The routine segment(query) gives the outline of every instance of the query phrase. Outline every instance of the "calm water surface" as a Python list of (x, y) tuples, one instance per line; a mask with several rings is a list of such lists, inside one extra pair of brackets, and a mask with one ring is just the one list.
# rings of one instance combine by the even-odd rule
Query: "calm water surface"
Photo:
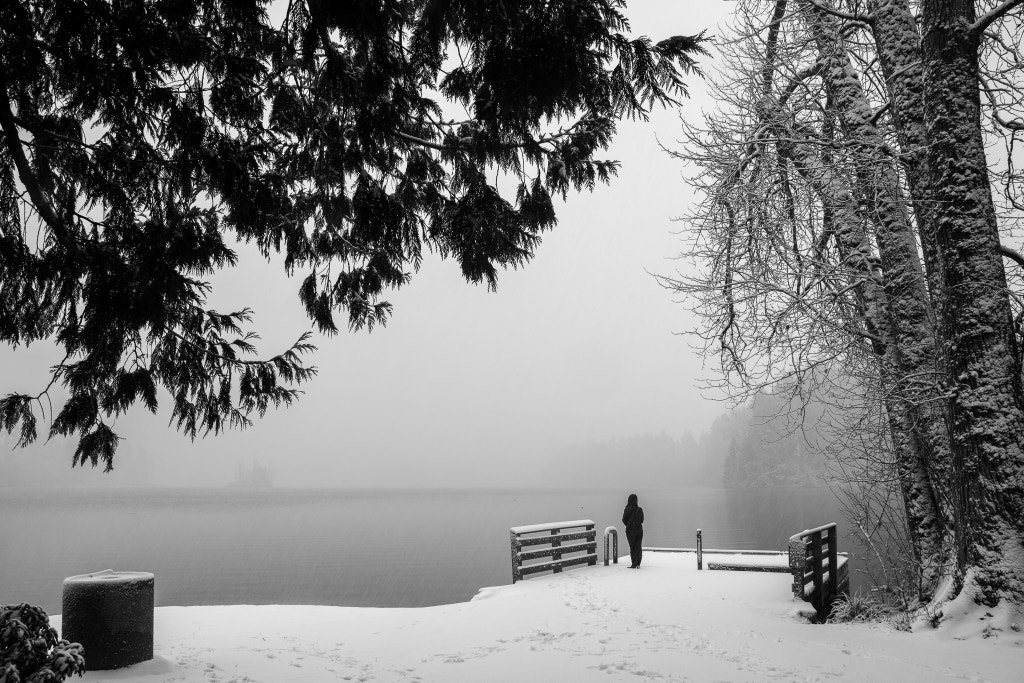
[[(332, 490), (77, 490), (43, 491), (0, 489), (0, 603), (29, 602), (59, 614), (63, 577), (111, 568), (155, 573), (157, 605), (274, 604), (311, 604), (395, 607), (425, 606), (469, 600), (480, 587), (511, 583), (508, 528), (517, 525), (590, 518), (600, 531), (619, 522), (628, 491)], [(693, 547), (696, 527), (703, 528), (705, 548), (784, 549), (790, 534), (833, 521), (843, 524), (834, 499), (828, 490), (789, 489), (733, 490), (710, 488), (668, 488), (637, 491), (646, 516), (644, 545)], [(629, 554), (622, 535), (619, 555)]]

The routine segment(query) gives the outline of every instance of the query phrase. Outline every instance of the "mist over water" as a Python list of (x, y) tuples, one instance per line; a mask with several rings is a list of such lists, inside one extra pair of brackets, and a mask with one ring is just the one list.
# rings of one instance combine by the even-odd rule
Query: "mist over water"
[[(89, 491), (3, 490), (0, 503), (0, 604), (27, 601), (59, 614), (63, 577), (111, 568), (155, 573), (157, 605), (272, 604), (312, 604), (390, 607), (416, 607), (469, 600), (481, 587), (511, 583), (508, 528), (516, 525), (590, 518), (600, 532), (608, 525), (620, 527), (620, 555), (628, 554), (620, 520), (628, 489), (615, 490), (372, 490), (190, 489)], [(696, 527), (702, 528), (705, 548), (785, 549), (789, 535), (833, 520), (843, 525), (830, 491), (819, 489), (736, 489), (680, 487), (635, 490), (646, 513), (645, 546), (693, 547)], [(601, 566), (571, 571), (602, 571)]]

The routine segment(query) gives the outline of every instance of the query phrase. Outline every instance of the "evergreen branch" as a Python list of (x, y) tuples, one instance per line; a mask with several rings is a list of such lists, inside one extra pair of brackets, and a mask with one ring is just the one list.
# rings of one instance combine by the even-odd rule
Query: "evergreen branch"
[(83, 250), (54, 211), (33, 173), (24, 152), (13, 113), (10, 106), (6, 73), (0, 64), (0, 125), (7, 143), (8, 150), (14, 160), (19, 176), (40, 216), (51, 230), (58, 241), (76, 260), (83, 262), (87, 259)]
[(422, 139), (415, 136), (404, 133), (400, 131), (396, 131), (396, 135), (401, 138), (419, 145), (446, 152), (459, 151), (463, 149), (462, 147), (451, 147)]
[[(246, 425), (248, 415), (296, 398), (292, 385), (312, 377), (316, 368), (305, 367), (308, 334), (279, 356), (262, 361), (240, 328), (246, 320), (202, 311), (198, 302), (213, 286), (202, 278), (236, 261), (223, 236), (255, 242), (263, 256), (283, 254), (286, 273), (311, 263), (313, 287), (300, 299), (315, 323), (332, 328), (332, 312), (347, 311), (351, 328), (384, 323), (390, 311), (383, 290), (403, 286), (422, 259), (423, 244), (459, 261), (466, 280), (494, 285), (497, 271), (531, 259), (540, 232), (556, 224), (551, 194), (594, 187), (616, 173), (616, 164), (593, 159), (613, 138), (615, 121), (686, 90), (680, 74), (696, 72), (704, 35), (675, 37), (653, 46), (647, 37), (630, 41), (616, 2), (585, 0), (582, 13), (552, 3), (541, 8), (514, 3), (467, 12), (496, 11), (501, 22), (455, 22), (440, 5), (371, 3), (352, 22), (340, 21), (326, 0), (288, 0), (282, 27), (275, 33), (262, 12), (228, 12), (218, 3), (198, 3), (188, 12), (158, 2), (141, 9), (118, 3), (72, 17), (39, 0), (28, 1), (32, 16), (2, 35), (9, 52), (0, 68), (1, 235), (11, 235), (14, 251), (2, 260), (3, 290), (0, 333), (9, 340), (54, 337), (80, 361), (55, 370), (39, 400), (44, 417), (49, 390), (62, 383), (72, 392), (50, 432), (81, 437), (75, 461), (111, 461), (119, 439), (99, 418), (123, 413), (140, 401), (153, 410), (158, 385), (174, 394), (174, 420), (189, 433)], [(477, 104), (467, 121), (444, 123), (438, 93), (451, 103)], [(18, 395), (4, 406), (24, 427), (32, 397)], [(94, 47), (110, 35), (122, 40), (115, 54)], [(443, 64), (451, 51), (462, 66), (446, 74)], [(32, 253), (25, 241), (30, 230), (44, 243)], [(520, 179), (513, 199), (506, 179)], [(82, 133), (100, 127), (99, 138)]]
[[(588, 130), (574, 130), (582, 121), (582, 119), (568, 128), (547, 136), (524, 142), (508, 144), (498, 144), (493, 147), (497, 150), (507, 150), (534, 147), (550, 142), (554, 142), (574, 134), (586, 134)], [(399, 137), (413, 143), (441, 151), (450, 152), (465, 151), (468, 147), (461, 144), (457, 146), (451, 146), (433, 142), (401, 131), (396, 131), (395, 134)]]
[[(192, 348), (210, 357), (215, 358), (230, 365), (241, 366), (255, 366), (264, 367), (273, 364), (293, 351), (301, 353), (315, 349), (312, 345), (304, 343), (311, 336), (311, 332), (304, 332), (296, 342), (284, 353), (267, 360), (248, 360), (233, 358), (217, 353), (205, 345), (197, 343), (174, 330), (168, 330), (170, 334)], [(308, 368), (314, 371), (316, 369)]]

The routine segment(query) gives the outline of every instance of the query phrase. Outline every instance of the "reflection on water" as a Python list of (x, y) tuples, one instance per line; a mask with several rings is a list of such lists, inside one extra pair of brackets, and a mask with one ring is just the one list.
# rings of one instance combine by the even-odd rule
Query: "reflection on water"
[[(480, 587), (511, 582), (508, 528), (515, 525), (589, 518), (601, 529), (619, 522), (628, 491), (330, 490), (219, 490), (37, 491), (0, 490), (0, 604), (25, 601), (38, 604), (51, 613), (59, 612), (63, 577), (110, 568), (153, 572), (157, 579), (157, 605), (230, 604), (317, 604), (363, 606), (421, 606), (469, 600)], [(696, 528), (702, 527), (705, 547), (784, 549), (791, 534), (832, 521), (841, 523), (834, 498), (827, 490), (775, 489), (744, 491), (709, 488), (669, 488), (636, 491), (646, 512), (645, 545), (693, 547)]]

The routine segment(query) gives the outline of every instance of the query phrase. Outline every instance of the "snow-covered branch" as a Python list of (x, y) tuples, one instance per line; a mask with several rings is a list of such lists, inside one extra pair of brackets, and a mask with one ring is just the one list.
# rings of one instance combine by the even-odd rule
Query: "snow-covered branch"
[(970, 27), (969, 32), (974, 38), (979, 38), (988, 26), (1005, 15), (1016, 7), (1024, 3), (1024, 0), (1005, 0), (1007, 1), (983, 15)]
[(887, 111), (891, 108), (891, 102), (887, 102), (872, 113), (868, 120), (870, 124), (874, 126), (877, 125), (879, 118)]
[(1024, 269), (1024, 255), (1014, 249), (1001, 245), (1000, 246), (1000, 251), (1002, 255), (1016, 262), (1020, 266)]
[(874, 20), (874, 16), (870, 14), (863, 14), (846, 12), (831, 7), (825, 4), (820, 0), (803, 0), (818, 10), (835, 17), (843, 19), (848, 21), (864, 23), (870, 25)]

